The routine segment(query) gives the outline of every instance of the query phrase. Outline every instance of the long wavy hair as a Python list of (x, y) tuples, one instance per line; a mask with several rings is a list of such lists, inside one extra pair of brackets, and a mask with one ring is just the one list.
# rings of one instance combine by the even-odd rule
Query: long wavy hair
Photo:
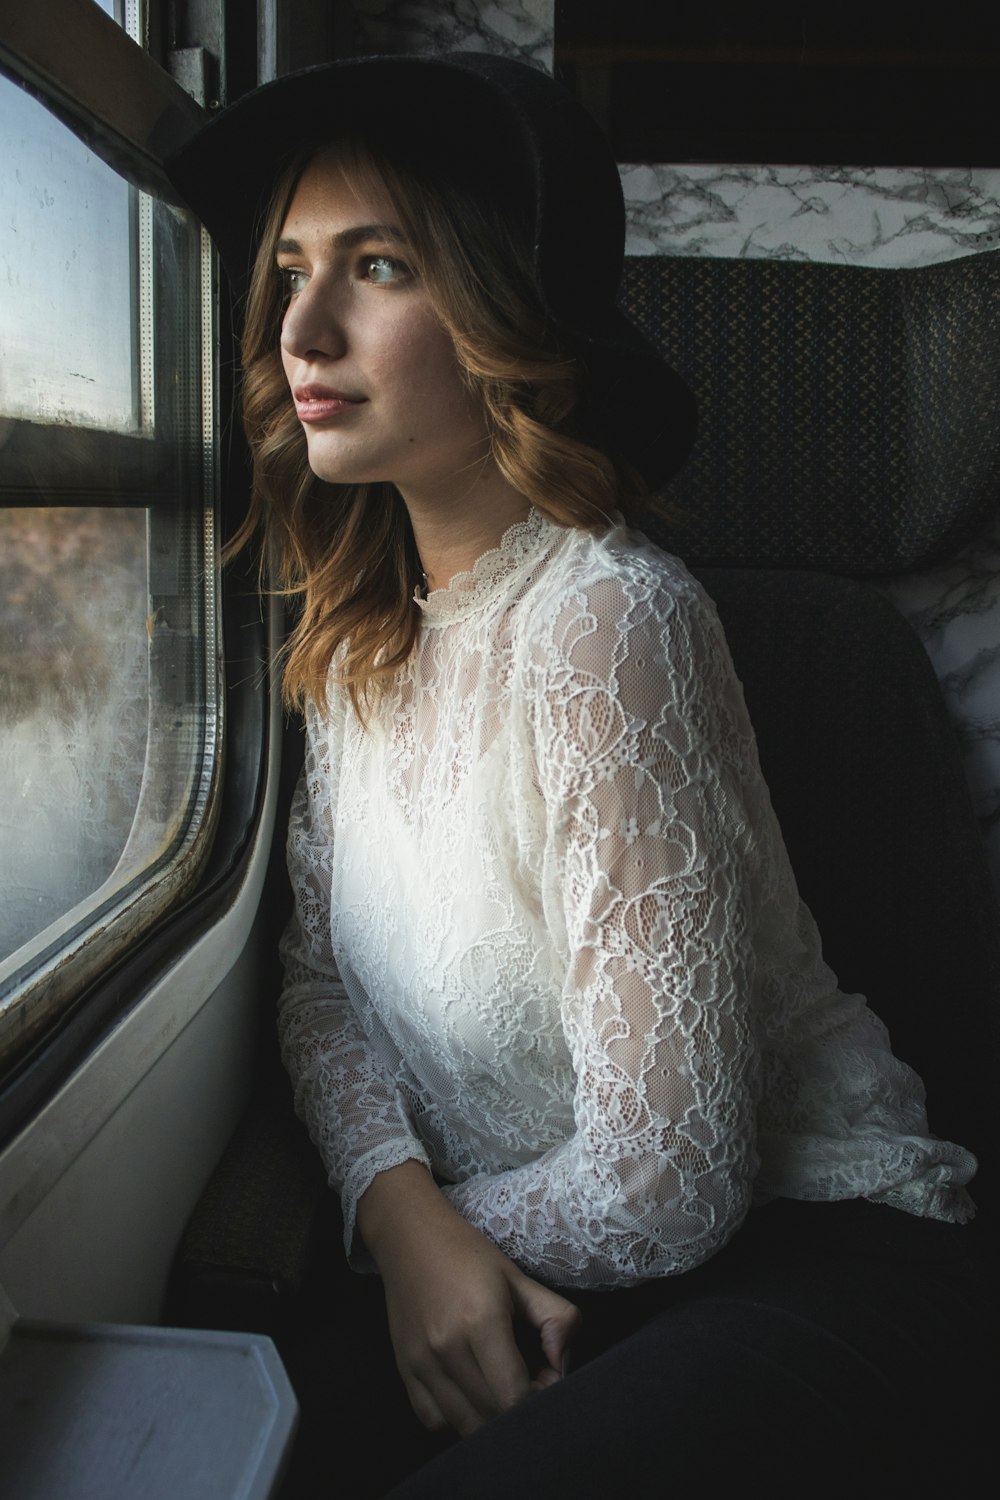
[[(644, 499), (642, 480), (581, 428), (580, 403), (587, 369), (545, 313), (534, 282), (528, 215), (498, 208), (484, 192), (450, 178), (446, 169), (406, 163), (368, 141), (345, 138), (333, 144), (348, 183), (387, 198), (414, 253), (410, 256), (453, 343), (461, 375), (484, 414), (491, 456), (506, 480), (555, 523), (598, 531), (608, 528), (616, 512), (632, 513)], [(422, 574), (406, 507), (391, 483), (339, 485), (320, 481), (309, 468), (306, 444), (281, 364), (279, 341), (285, 296), (275, 262), (276, 247), (299, 177), (323, 143), (302, 152), (279, 177), (266, 212), (248, 294), (242, 347), (244, 424), (253, 462), (253, 490), (248, 516), (226, 549), (229, 556), (262, 530), (262, 564), (276, 590), (300, 602), (285, 650), (283, 684), (286, 704), (301, 707), (306, 696), (324, 704), (331, 666), (361, 719), (410, 654), (420, 629), (420, 614), (412, 596)]]

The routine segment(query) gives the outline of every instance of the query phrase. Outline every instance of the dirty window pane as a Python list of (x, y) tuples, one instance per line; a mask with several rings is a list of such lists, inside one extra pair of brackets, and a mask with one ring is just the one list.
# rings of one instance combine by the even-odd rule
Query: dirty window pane
[(143, 511), (59, 508), (0, 511), (0, 783), (0, 955), (8, 955), (109, 879), (122, 854), (134, 819), (146, 757), (148, 707), (146, 517)]
[(0, 414), (48, 422), (66, 422), (122, 432), (134, 431), (142, 425), (142, 375), (137, 334), (141, 292), (133, 222), (136, 194), (37, 101), (9, 79), (0, 78), (0, 293), (2, 300), (3, 358), (0, 362)]

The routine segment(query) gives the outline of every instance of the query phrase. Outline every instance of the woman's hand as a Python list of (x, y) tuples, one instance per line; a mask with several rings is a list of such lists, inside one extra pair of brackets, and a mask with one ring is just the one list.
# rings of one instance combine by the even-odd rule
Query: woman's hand
[(560, 1379), (567, 1349), (582, 1319), (578, 1309), (564, 1298), (523, 1274), (512, 1261), (452, 1208), (422, 1165), (411, 1161), (377, 1176), (358, 1204), (358, 1226), (383, 1278), (390, 1332), (399, 1370), (417, 1418), (431, 1431), (450, 1427), (464, 1437), (495, 1415)]

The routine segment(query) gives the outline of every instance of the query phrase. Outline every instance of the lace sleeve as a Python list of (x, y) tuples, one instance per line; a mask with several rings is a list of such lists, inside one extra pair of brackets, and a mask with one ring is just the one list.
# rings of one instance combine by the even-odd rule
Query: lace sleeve
[(534, 649), (536, 774), (548, 812), (543, 897), (552, 940), (566, 958), (562, 1021), (575, 1068), (574, 1135), (527, 1166), (446, 1189), (453, 1204), (524, 1268), (557, 1285), (612, 1285), (683, 1272), (711, 1256), (735, 1232), (749, 1206), (755, 1158), (757, 1053), (749, 1017), (752, 967), (746, 874), (748, 839), (739, 772), (754, 752), (742, 697), (715, 612), (684, 572), (666, 587), (654, 570), (651, 577), (602, 579), (560, 605)]
[(292, 803), (288, 840), (288, 867), (295, 900), (294, 913), (280, 944), (286, 977), (279, 1006), (279, 1035), (283, 1060), (293, 1082), (296, 1108), (321, 1152), (332, 1186), (341, 1194), (347, 1250), (356, 1269), (373, 1269), (369, 1258), (353, 1243), (357, 1202), (376, 1174), (409, 1159), (429, 1161), (391, 1077), (375, 1056), (340, 977), (333, 954), (331, 936), (331, 874), (333, 858), (335, 780), (330, 749), (328, 724), (309, 706), (305, 765)]

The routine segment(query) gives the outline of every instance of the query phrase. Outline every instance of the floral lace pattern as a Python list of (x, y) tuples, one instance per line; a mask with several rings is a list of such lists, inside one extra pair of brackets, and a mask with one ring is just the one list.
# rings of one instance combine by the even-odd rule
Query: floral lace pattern
[(368, 1263), (354, 1232), (355, 1203), (377, 1173), (412, 1158), (431, 1166), (454, 1206), (528, 1272), (565, 1287), (615, 1285), (689, 1270), (734, 1234), (752, 1203), (779, 1195), (819, 1200), (865, 1195), (934, 1217), (961, 1221), (973, 1211), (964, 1187), (976, 1167), (968, 1151), (929, 1136), (920, 1079), (891, 1053), (884, 1029), (860, 997), (839, 992), (795, 883), (761, 774), (742, 696), (714, 608), (681, 564), (620, 527), (600, 537), (555, 526), (535, 511), (469, 572), (425, 600), (418, 646), (364, 731), (335, 686), (323, 711), (309, 709), (307, 756), (289, 827), (289, 865), (298, 906), (283, 943), (282, 1045), (300, 1109), (343, 1201), (348, 1251), (359, 1268)]

